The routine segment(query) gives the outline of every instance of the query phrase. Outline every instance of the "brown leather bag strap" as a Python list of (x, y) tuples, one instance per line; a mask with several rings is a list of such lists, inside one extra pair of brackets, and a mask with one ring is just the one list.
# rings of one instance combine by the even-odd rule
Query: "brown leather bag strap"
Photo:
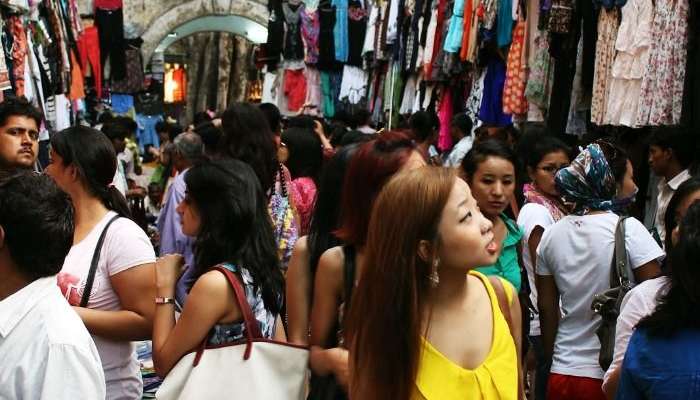
[[(213, 268), (224, 275), (233, 289), (235, 297), (243, 317), (243, 322), (245, 326), (246, 346), (244, 354), (244, 360), (248, 360), (251, 354), (253, 340), (263, 338), (261, 331), (250, 306), (247, 300), (243, 286), (235, 275), (228, 269), (220, 265)], [(197, 366), (201, 358), (206, 346), (206, 337), (197, 351), (193, 365)]]
[(493, 288), (497, 298), (499, 305), (499, 307), (508, 325), (512, 337), (515, 341), (514, 328), (513, 330), (512, 318), (506, 292), (503, 283), (500, 278), (494, 276), (490, 276), (489, 280)]

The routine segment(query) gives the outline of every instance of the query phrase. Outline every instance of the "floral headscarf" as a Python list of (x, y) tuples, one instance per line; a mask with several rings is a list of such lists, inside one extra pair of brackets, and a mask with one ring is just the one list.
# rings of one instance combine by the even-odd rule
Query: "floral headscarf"
[(617, 211), (629, 204), (631, 199), (616, 199), (617, 191), (617, 185), (612, 171), (599, 144), (594, 143), (587, 146), (576, 158), (569, 167), (560, 170), (555, 177), (556, 186), (566, 202), (574, 205), (573, 214), (582, 215), (591, 210)]

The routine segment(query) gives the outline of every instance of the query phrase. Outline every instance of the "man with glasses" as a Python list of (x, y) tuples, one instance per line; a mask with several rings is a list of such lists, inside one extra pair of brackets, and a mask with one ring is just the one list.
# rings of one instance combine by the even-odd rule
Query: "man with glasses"
[(42, 119), (42, 113), (24, 98), (19, 98), (8, 98), (0, 104), (0, 172), (9, 172), (19, 169), (35, 169), (39, 150), (39, 129)]

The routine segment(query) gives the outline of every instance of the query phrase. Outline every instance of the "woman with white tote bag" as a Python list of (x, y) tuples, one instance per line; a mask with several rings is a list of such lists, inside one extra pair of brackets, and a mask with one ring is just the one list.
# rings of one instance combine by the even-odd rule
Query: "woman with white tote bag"
[[(258, 399), (302, 399), (308, 354), (304, 347), (273, 341), (274, 337), (284, 337), (279, 317), (282, 306), (284, 280), (280, 268), (266, 200), (255, 174), (249, 166), (237, 160), (219, 160), (198, 165), (190, 169), (186, 174), (187, 195), (177, 209), (185, 235), (196, 237), (194, 274), (196, 278), (185, 299), (175, 299), (175, 286), (183, 265), (183, 258), (179, 255), (167, 255), (159, 259), (156, 265), (157, 306), (153, 331), (153, 358), (156, 372), (166, 379), (156, 395), (158, 399), (186, 399), (235, 398)], [(175, 308), (182, 305), (181, 317), (175, 322)]]

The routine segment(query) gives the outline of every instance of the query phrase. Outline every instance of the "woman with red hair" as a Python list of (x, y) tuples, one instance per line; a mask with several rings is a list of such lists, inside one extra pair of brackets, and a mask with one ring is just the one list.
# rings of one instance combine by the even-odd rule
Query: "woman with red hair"
[(311, 318), (311, 368), (314, 374), (311, 385), (312, 393), (328, 381), (327, 376), (332, 374), (337, 384), (331, 386), (344, 388), (336, 395), (342, 398), (347, 387), (348, 375), (348, 353), (344, 346), (342, 335), (342, 323), (346, 303), (349, 307), (350, 298), (355, 282), (362, 272), (366, 238), (371, 210), (375, 199), (386, 182), (398, 171), (419, 168), (426, 165), (409, 136), (399, 132), (388, 132), (376, 139), (366, 143), (353, 155), (346, 174), (341, 203), (340, 228), (335, 234), (345, 245), (332, 248), (322, 254), (315, 279), (314, 294)]

